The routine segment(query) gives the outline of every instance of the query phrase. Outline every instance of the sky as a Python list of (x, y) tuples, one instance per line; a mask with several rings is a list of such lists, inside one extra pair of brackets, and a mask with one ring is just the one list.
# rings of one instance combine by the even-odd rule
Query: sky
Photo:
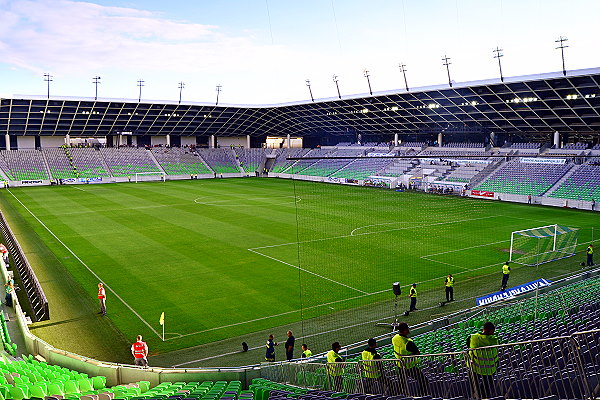
[(446, 68), (442, 63), (442, 56), (450, 57), (450, 74), (455, 82), (499, 78), (498, 65), (492, 51), (497, 46), (503, 49), (502, 66), (505, 77), (561, 71), (561, 57), (554, 41), (561, 35), (568, 38), (565, 56), (567, 70), (600, 67), (600, 0), (340, 0), (97, 0), (85, 1), (63, 0), (0, 0), (0, 97), (18, 94), (45, 95), (47, 90), (44, 73), (51, 73), (50, 96), (95, 97), (92, 77), (99, 76), (98, 97), (137, 99), (139, 94), (138, 80), (143, 79), (142, 99), (178, 101), (180, 92), (178, 83), (183, 82), (182, 99), (186, 101), (214, 103), (217, 95), (216, 86), (221, 85), (219, 104), (270, 104), (311, 100), (305, 80), (310, 80), (314, 98), (338, 97), (332, 75), (337, 75), (342, 96), (369, 92), (363, 70), (368, 69), (373, 92), (402, 89), (404, 82), (398, 64), (404, 62), (409, 87), (447, 84)]

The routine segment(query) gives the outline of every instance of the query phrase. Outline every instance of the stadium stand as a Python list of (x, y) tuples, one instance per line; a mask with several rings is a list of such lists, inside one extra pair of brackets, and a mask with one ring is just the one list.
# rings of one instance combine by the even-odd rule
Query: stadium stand
[(583, 150), (587, 149), (588, 145), (585, 143), (578, 142), (576, 143), (569, 143), (564, 145), (563, 148), (565, 150)]
[(509, 147), (512, 149), (538, 149), (541, 147), (539, 143), (512, 143)]
[[(305, 169), (322, 160), (314, 159), (308, 159), (304, 160), (302, 159), (296, 161), (287, 169), (282, 172), (303, 175), (307, 175), (304, 173)], [(312, 149), (303, 155), (302, 157), (317, 157), (319, 158), (324, 157), (328, 157), (334, 154), (336, 150), (335, 149), (322, 149), (318, 148), (316, 149)]]
[(52, 178), (57, 179), (77, 178), (78, 176), (76, 170), (66, 154), (66, 149), (62, 148), (50, 148), (41, 150), (46, 158), (51, 175)]
[(386, 166), (380, 173), (381, 176), (385, 176), (396, 177), (400, 176), (406, 173), (417, 165), (418, 161), (415, 159), (395, 159), (392, 163)]
[(174, 148), (164, 148), (161, 147), (152, 149), (152, 152), (155, 158), (159, 163), (167, 175), (178, 175), (211, 174), (213, 173), (197, 154), (188, 149)]
[(485, 148), (485, 145), (482, 143), (461, 142), (451, 142), (443, 145), (443, 147), (452, 148)]
[(332, 177), (351, 179), (363, 179), (370, 176), (377, 175), (379, 171), (383, 171), (394, 162), (395, 158), (380, 158), (360, 159), (360, 158), (354, 160), (332, 175)]
[(592, 147), (592, 150), (600, 150), (600, 143), (595, 145)]
[(541, 196), (551, 188), (573, 165), (569, 163), (565, 164), (548, 164), (526, 163), (516, 160), (512, 160), (498, 168), (487, 180), (477, 186), (477, 189), (495, 192), (525, 195)]
[(585, 164), (578, 167), (575, 172), (564, 180), (556, 190), (549, 194), (550, 197), (567, 199), (584, 200), (592, 201), (593, 200), (600, 201), (600, 165)]
[(110, 176), (110, 175), (103, 163), (102, 159), (98, 150), (90, 148), (66, 148), (66, 154), (71, 156), (72, 162), (76, 169), (79, 177), (83, 178), (106, 177)]
[(197, 152), (211, 169), (216, 173), (239, 173), (241, 172), (233, 150), (231, 149), (217, 148), (219, 149), (196, 149)]
[(150, 156), (148, 151), (144, 149), (132, 148), (101, 148), (100, 153), (110, 170), (113, 176), (129, 176), (145, 172), (162, 172), (156, 165)]
[(241, 167), (247, 172), (253, 172), (258, 171), (265, 157), (265, 150), (261, 148), (256, 148), (244, 149), (237, 148), (235, 151), (238, 157)]
[(444, 180), (454, 182), (470, 183), (474, 177), (478, 175), (486, 166), (488, 164), (475, 164), (471, 165), (467, 164), (468, 165), (459, 165), (455, 170), (450, 171), (448, 175), (439, 179), (440, 180)]
[(7, 176), (13, 180), (30, 180), (49, 179), (44, 158), (42, 152), (34, 150), (7, 150), (0, 153), (4, 163), (3, 168)]
[(308, 153), (311, 149), (297, 148), (292, 149), (278, 149), (277, 152), (275, 161), (271, 169), (272, 172), (279, 173), (283, 172), (296, 162), (296, 160), (289, 160), (286, 158), (295, 158), (302, 157)]
[(400, 144), (400, 147), (412, 147), (421, 148), (428, 145), (427, 144), (426, 142), (425, 142), (404, 142)]

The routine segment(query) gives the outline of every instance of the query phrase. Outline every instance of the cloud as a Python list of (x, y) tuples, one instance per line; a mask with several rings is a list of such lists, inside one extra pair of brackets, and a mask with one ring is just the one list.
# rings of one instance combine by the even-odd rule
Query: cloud
[(109, 7), (91, 3), (62, 0), (0, 0), (4, 3), (0, 13), (0, 58), (4, 63), (37, 72), (50, 71), (58, 75), (67, 75), (85, 71), (112, 68), (128, 71), (173, 71), (184, 72), (212, 70), (230, 65), (243, 65), (255, 57), (269, 57), (284, 50), (275, 46), (263, 46), (255, 43), (251, 35), (235, 37), (222, 32), (219, 27), (165, 18), (161, 13), (122, 7)]

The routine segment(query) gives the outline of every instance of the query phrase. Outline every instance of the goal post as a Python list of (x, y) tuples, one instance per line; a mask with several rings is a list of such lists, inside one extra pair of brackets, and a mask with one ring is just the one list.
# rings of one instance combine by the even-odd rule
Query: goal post
[(135, 183), (147, 181), (163, 181), (163, 183), (166, 179), (166, 173), (158, 171), (154, 172), (149, 172), (135, 173)]
[(549, 262), (575, 255), (579, 229), (570, 227), (555, 224), (511, 232), (510, 251), (509, 261), (525, 265), (531, 266)]

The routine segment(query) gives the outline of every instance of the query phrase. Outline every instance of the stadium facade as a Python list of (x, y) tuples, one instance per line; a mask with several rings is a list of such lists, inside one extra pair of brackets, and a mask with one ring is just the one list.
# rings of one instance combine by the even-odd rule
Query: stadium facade
[(302, 136), (308, 146), (336, 144), (340, 141), (390, 142), (396, 140), (439, 142), (451, 137), (452, 141), (473, 142), (500, 145), (507, 141), (549, 142), (555, 145), (574, 140), (597, 140), (600, 129), (600, 68), (571, 71), (565, 76), (561, 73), (550, 73), (490, 80), (454, 83), (452, 87), (445, 85), (377, 92), (372, 95), (357, 95), (282, 104), (262, 105), (215, 105), (203, 103), (114, 99), (32, 96), (16, 96), (0, 99), (0, 147), (5, 148), (7, 139), (11, 148), (56, 147), (57, 141), (47, 138), (82, 137), (107, 137), (107, 144), (151, 145), (155, 143), (216, 145), (214, 138), (230, 136), (246, 136), (249, 144), (256, 148), (268, 136)]

